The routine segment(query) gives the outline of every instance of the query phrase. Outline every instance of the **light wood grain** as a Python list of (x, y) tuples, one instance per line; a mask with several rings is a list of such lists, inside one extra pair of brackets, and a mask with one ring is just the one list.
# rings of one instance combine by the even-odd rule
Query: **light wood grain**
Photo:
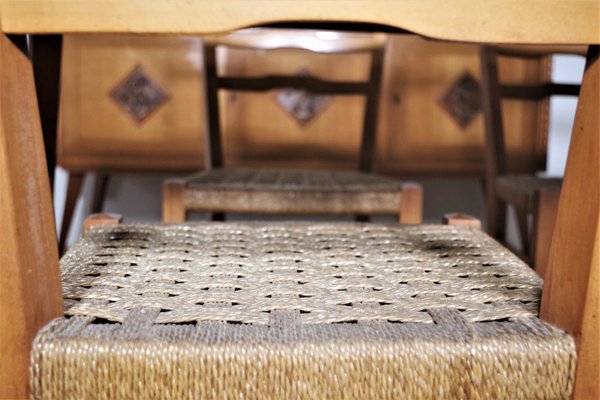
[(62, 315), (63, 308), (59, 274), (57, 244), (49, 185), (34, 87), (31, 65), (27, 59), (3, 34), (0, 38), (0, 226), (2, 230), (0, 237), (0, 361), (0, 399), (28, 398), (28, 385), (29, 353), (33, 339), (39, 329), (53, 318)]
[(600, 125), (599, 121), (600, 67), (598, 46), (592, 46), (589, 53), (577, 110), (559, 206), (548, 263), (547, 277), (544, 286), (540, 314), (543, 319), (560, 327), (574, 336), (578, 347), (578, 366), (575, 385), (575, 398), (586, 399), (600, 399), (600, 281)]
[(150, 8), (145, 0), (91, 0), (83, 1), (61, 0), (3, 0), (0, 4), (0, 25), (3, 31), (11, 33), (84, 32), (193, 33), (223, 32), (275, 21), (324, 21), (367, 22), (393, 26), (434, 38), (459, 41), (519, 43), (583, 44), (600, 42), (598, 19), (599, 3), (595, 0), (562, 1), (558, 0), (536, 1), (508, 0), (455, 0), (441, 3), (435, 0), (409, 1), (385, 0), (324, 0), (320, 1), (264, 0), (227, 1), (215, 0), (194, 1), (180, 0), (154, 0)]
[[(62, 78), (61, 117), (57, 147), (57, 164), (70, 171), (111, 170), (143, 171), (186, 170), (190, 171), (203, 167), (203, 113), (201, 55), (202, 45), (199, 37), (167, 37), (110, 35), (102, 36), (82, 35), (64, 37)], [(140, 66), (152, 82), (160, 87), (169, 96), (163, 104), (143, 122), (137, 122), (111, 98), (110, 93), (136, 66)]]

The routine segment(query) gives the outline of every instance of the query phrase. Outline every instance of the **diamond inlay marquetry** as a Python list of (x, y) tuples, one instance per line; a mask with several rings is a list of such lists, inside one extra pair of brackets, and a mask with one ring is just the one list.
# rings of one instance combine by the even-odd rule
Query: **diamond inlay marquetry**
[(144, 121), (167, 101), (169, 96), (158, 84), (151, 79), (141, 66), (138, 65), (110, 92), (110, 96), (135, 122), (140, 123)]
[[(323, 112), (326, 107), (332, 102), (332, 96), (316, 94), (312, 92), (304, 90), (291, 88), (286, 88), (277, 92), (276, 99), (277, 103), (293, 118), (301, 125), (305, 125)], [(312, 76), (307, 70), (303, 69), (297, 74), (301, 76)]]
[(470, 124), (481, 111), (482, 106), (481, 101), (481, 89), (479, 83), (470, 73), (466, 72), (455, 81), (441, 98), (440, 103), (442, 107), (463, 130), (470, 125)]

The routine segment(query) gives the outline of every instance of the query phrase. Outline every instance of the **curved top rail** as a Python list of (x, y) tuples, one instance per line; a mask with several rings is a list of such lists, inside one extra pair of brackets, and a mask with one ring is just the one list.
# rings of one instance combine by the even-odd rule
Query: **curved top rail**
[(259, 50), (290, 49), (301, 49), (317, 53), (352, 53), (384, 48), (386, 41), (386, 35), (379, 33), (362, 33), (316, 30), (274, 29), (250, 28), (223, 35), (211, 35), (204, 37), (205, 43), (213, 45), (222, 45), (235, 48)]
[(330, 21), (379, 24), (413, 32), (427, 37), (451, 41), (527, 44), (600, 44), (599, 14), (600, 4), (597, 0), (556, 0), (534, 1), (512, 0), (344, 0), (212, 0), (193, 1), (187, 0), (95, 0), (76, 1), (69, 0), (0, 0), (0, 30), (6, 33), (128, 33), (203, 34), (224, 32), (273, 23), (306, 21), (320, 23)]

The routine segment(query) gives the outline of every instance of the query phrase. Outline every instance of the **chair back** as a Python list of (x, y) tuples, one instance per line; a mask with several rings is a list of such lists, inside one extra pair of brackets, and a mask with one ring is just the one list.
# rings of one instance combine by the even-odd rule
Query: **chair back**
[(529, 101), (547, 101), (551, 96), (559, 95), (578, 96), (580, 85), (575, 84), (557, 83), (547, 80), (532, 84), (514, 84), (501, 82), (498, 64), (498, 57), (529, 59), (539, 59), (557, 54), (572, 54), (585, 56), (587, 48), (586, 46), (483, 46), (480, 54), (482, 79), (483, 105), (485, 120), (486, 181), (489, 182), (497, 176), (507, 173), (510, 169), (508, 165), (507, 147), (505, 141), (502, 107), (502, 99)]
[[(222, 89), (234, 91), (261, 92), (284, 88), (289, 88), (308, 91), (315, 94), (340, 95), (362, 95), (366, 98), (358, 167), (360, 171), (368, 172), (372, 170), (376, 144), (376, 135), (383, 62), (386, 39), (384, 34), (341, 33), (330, 31), (304, 31), (300, 34), (295, 30), (269, 29), (256, 29), (239, 31), (228, 35), (206, 37), (204, 43), (205, 98), (207, 120), (206, 133), (206, 169), (224, 166), (221, 135), (218, 90)], [(220, 76), (218, 72), (218, 63), (216, 50), (218, 46), (265, 51), (280, 49), (296, 49), (325, 54), (337, 54), (366, 53), (371, 55), (371, 63), (369, 77), (367, 81), (348, 81), (325, 79), (300, 74), (294, 75), (272, 75), (257, 77), (233, 76)]]
[(132, 172), (195, 171), (202, 167), (203, 141), (203, 97), (200, 91), (202, 78), (198, 72), (202, 42), (199, 37), (112, 34), (108, 35), (64, 35), (61, 74), (61, 115), (57, 138), (57, 164), (69, 172)]

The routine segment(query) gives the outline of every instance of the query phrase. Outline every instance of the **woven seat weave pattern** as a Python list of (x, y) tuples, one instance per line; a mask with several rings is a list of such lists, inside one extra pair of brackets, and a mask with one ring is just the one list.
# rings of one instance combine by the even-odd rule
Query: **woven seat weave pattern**
[(151, 226), (131, 225), (96, 228), (78, 241), (61, 262), (66, 317), (54, 321), (37, 336), (32, 355), (32, 390), (35, 398), (240, 398), (567, 398), (570, 394), (575, 364), (573, 339), (537, 318), (541, 281), (534, 272), (480, 231), (460, 227), (359, 224), (215, 224)]
[(371, 214), (397, 214), (400, 203), (401, 184), (397, 181), (383, 176), (352, 171), (290, 170), (253, 169), (243, 168), (218, 168), (196, 174), (186, 179), (186, 188), (184, 199), (186, 209), (198, 211), (208, 211), (219, 210), (237, 212), (272, 213), (291, 213), (352, 214), (361, 212)]
[[(433, 322), (426, 310), (438, 307), (456, 308), (470, 321), (476, 321), (533, 316), (537, 313), (541, 282), (536, 274), (486, 236), (475, 230), (443, 229), (439, 227), (356, 226), (352, 224), (261, 226), (232, 226), (221, 224), (209, 224), (200, 229), (176, 226), (161, 228), (147, 226), (114, 228), (108, 231), (100, 230), (84, 237), (79, 245), (80, 251), (71, 253), (63, 259), (64, 289), (67, 315), (88, 315), (120, 322), (134, 306), (158, 307), (162, 310), (156, 320), (160, 323), (217, 320), (246, 323), (267, 323), (272, 309), (300, 310), (303, 323), (330, 323), (374, 319), (404, 322)], [(354, 303), (368, 304), (372, 307), (354, 307)], [(215, 308), (215, 303), (228, 306)]]

